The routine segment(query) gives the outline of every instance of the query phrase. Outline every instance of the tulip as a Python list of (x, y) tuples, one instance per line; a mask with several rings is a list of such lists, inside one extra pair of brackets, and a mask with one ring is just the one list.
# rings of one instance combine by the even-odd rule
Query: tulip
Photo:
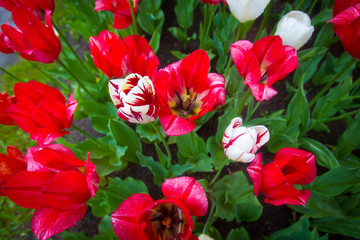
[(9, 46), (5, 40), (5, 36), (6, 37), (4, 33), (2, 32), (0, 32), (0, 52), (4, 53), (5, 54), (9, 54), (14, 53), (14, 50)]
[(360, 28), (360, 0), (336, 0), (334, 4), (333, 13), (333, 18), (327, 22), (333, 22), (333, 27), (336, 34), (342, 42), (344, 49), (352, 56), (360, 60), (360, 51), (359, 47), (360, 41), (360, 34), (359, 36)]
[(160, 121), (166, 135), (181, 135), (186, 134), (195, 129), (196, 125), (194, 121), (209, 111), (214, 110), (225, 103), (224, 76), (213, 73), (208, 73), (210, 62), (207, 53), (203, 50), (197, 50), (185, 58), (162, 69), (156, 74), (154, 84), (156, 92), (160, 102)]
[(260, 16), (264, 11), (264, 10), (270, 1), (271, 0), (227, 0), (227, 2), (230, 8), (230, 10), (234, 17), (243, 23), (248, 21), (253, 20)]
[[(94, 10), (97, 11), (104, 10), (112, 12), (114, 15), (114, 20), (113, 27), (116, 29), (123, 29), (129, 27), (132, 22), (132, 18), (130, 6), (128, 0), (96, 0)], [(138, 7), (138, 1), (140, 0), (132, 0), (133, 9), (136, 14)]]
[(166, 180), (162, 185), (162, 189), (165, 199), (154, 201), (148, 194), (136, 193), (131, 196), (123, 202), (111, 216), (111, 220), (116, 234), (120, 239), (132, 240), (171, 239), (193, 240), (198, 239), (192, 233), (194, 226), (191, 216), (202, 216), (206, 214), (208, 207), (208, 203), (205, 192), (199, 183), (194, 179), (190, 177), (180, 177)]
[(31, 148), (26, 155), (26, 159), (28, 162), (28, 170), (21, 171), (10, 177), (1, 188), (5, 195), (17, 204), (23, 207), (36, 209), (32, 219), (31, 227), (36, 237), (41, 240), (45, 240), (58, 233), (72, 226), (85, 215), (86, 207), (86, 202), (92, 196), (94, 197), (98, 188), (98, 184), (99, 178), (96, 172), (96, 166), (89, 161), (89, 153), (86, 163), (75, 158), (74, 154), (67, 148), (58, 144), (46, 145)]
[(155, 121), (159, 114), (159, 106), (158, 101), (155, 95), (154, 87), (152, 82), (147, 76), (143, 77), (137, 74), (130, 74), (124, 79), (120, 79), (110, 80), (109, 85), (109, 90), (110, 96), (113, 102), (118, 110), (118, 116), (122, 119), (129, 122), (136, 123), (144, 124)]
[(65, 106), (65, 98), (59, 90), (38, 82), (32, 80), (27, 83), (18, 83), (14, 85), (14, 92), (18, 102), (9, 107), (6, 112), (16, 123), (21, 129), (30, 134), (30, 138), (36, 141), (38, 145), (51, 143), (59, 137), (63, 136), (70, 133), (64, 129), (71, 127), (73, 116), (77, 106), (77, 103), (72, 94), (70, 96)]
[(89, 43), (92, 58), (96, 67), (102, 70), (102, 72), (110, 78), (114, 77), (119, 78), (123, 77), (128, 71), (126, 54), (127, 50), (125, 45), (119, 37), (115, 34), (105, 30), (100, 33), (98, 37), (91, 37)]
[(311, 24), (311, 19), (307, 14), (300, 11), (292, 11), (282, 17), (280, 21), (277, 26), (277, 31), (276, 29), (275, 35), (279, 35), (282, 39), (284, 45), (289, 45), (293, 47), (297, 50), (301, 48), (310, 38), (313, 32), (314, 32), (314, 28)]
[[(40, 17), (41, 13), (40, 8), (44, 13), (47, 9), (48, 10), (52, 12), (54, 11), (55, 5), (54, 0), (0, 0), (0, 7), (1, 7), (9, 11), (11, 11), (16, 7), (22, 7), (27, 9), (32, 12), (36, 15)], [(42, 20), (41, 18), (38, 19)]]
[(262, 166), (262, 159), (261, 154), (257, 154), (254, 161), (250, 165), (247, 170), (254, 183), (254, 192), (257, 197), (260, 190), (265, 196), (265, 202), (275, 205), (281, 205), (285, 204), (296, 205), (301, 205), (305, 206), (307, 201), (311, 197), (311, 192), (308, 190), (298, 190), (293, 186), (294, 184), (301, 185), (309, 184), (316, 178), (316, 172), (315, 157), (312, 153), (297, 149), (291, 148), (283, 148), (278, 151), (273, 162)]
[(234, 161), (247, 163), (253, 161), (255, 157), (255, 154), (259, 148), (263, 146), (269, 140), (270, 136), (268, 129), (264, 126), (260, 125), (251, 127), (242, 127), (242, 119), (239, 117), (232, 119), (230, 125), (226, 129), (222, 140), (222, 144), (224, 149), (225, 155), (230, 159)]
[(271, 87), (274, 83), (282, 79), (298, 67), (297, 51), (293, 47), (289, 46), (284, 46), (280, 37), (278, 36), (267, 36), (254, 43), (254, 44), (246, 40), (240, 40), (231, 45), (230, 49), (232, 58), (237, 69), (240, 75), (245, 79), (244, 83), (250, 88), (257, 101), (269, 100), (278, 93)]
[(200, 236), (199, 234), (198, 240), (215, 240), (209, 236), (205, 234), (201, 234)]
[(15, 125), (16, 123), (6, 112), (7, 110), (11, 105), (16, 103), (17, 101), (15, 97), (16, 96), (7, 96), (9, 95), (5, 92), (1, 93), (0, 91), (0, 124), (9, 125)]
[(5, 41), (8, 46), (19, 53), (22, 58), (43, 63), (52, 63), (57, 60), (61, 50), (61, 44), (59, 40), (56, 36), (51, 23), (51, 11), (46, 11), (45, 19), (47, 26), (42, 22), (32, 13), (24, 8), (16, 7), (12, 9), (12, 18), (18, 29), (15, 29), (7, 24), (0, 25), (5, 37)]
[(25, 157), (21, 152), (21, 151), (14, 146), (9, 146), (8, 145), (7, 150), (8, 155), (1, 153), (0, 154), (0, 196), (4, 194), (1, 189), (2, 185), (12, 176), (18, 172), (19, 172), (26, 169), (27, 164), (26, 163)]

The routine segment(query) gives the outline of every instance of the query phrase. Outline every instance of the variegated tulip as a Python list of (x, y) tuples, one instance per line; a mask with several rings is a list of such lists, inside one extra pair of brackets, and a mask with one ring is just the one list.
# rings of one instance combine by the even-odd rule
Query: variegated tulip
[(124, 79), (118, 79), (110, 80), (109, 85), (109, 90), (110, 96), (113, 102), (118, 110), (118, 116), (122, 119), (129, 122), (134, 123), (139, 123), (144, 124), (155, 121), (159, 114), (158, 102), (155, 96), (155, 92), (153, 84), (150, 78), (146, 76), (144, 78), (138, 74), (130, 74)]
[(229, 5), (230, 9), (231, 12), (236, 19), (243, 23), (249, 21), (254, 20), (261, 15), (264, 11), (270, 0), (227, 0), (227, 4)]
[(281, 18), (280, 22), (278, 23), (277, 28), (275, 35), (279, 35), (282, 39), (284, 45), (289, 45), (293, 47), (297, 50), (301, 48), (309, 40), (311, 36), (314, 31), (314, 27), (311, 24), (311, 20), (309, 16), (305, 13), (300, 11), (291, 11)]
[(234, 161), (247, 163), (253, 161), (255, 157), (255, 154), (259, 148), (263, 146), (269, 140), (270, 136), (268, 129), (264, 126), (260, 125), (251, 127), (242, 127), (242, 118), (238, 117), (232, 120), (230, 124), (226, 129), (222, 140), (222, 144), (224, 149), (225, 155), (230, 159)]

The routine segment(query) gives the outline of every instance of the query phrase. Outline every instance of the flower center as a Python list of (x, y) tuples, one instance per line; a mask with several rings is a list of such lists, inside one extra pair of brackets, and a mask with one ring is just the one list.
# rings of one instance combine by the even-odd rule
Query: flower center
[(199, 113), (201, 109), (200, 108), (201, 104), (199, 100), (198, 99), (198, 94), (188, 87), (186, 87), (186, 90), (180, 95), (175, 89), (174, 92), (175, 94), (173, 99), (169, 101), (170, 108), (173, 114), (186, 119), (190, 118), (191, 116), (195, 116)]
[(145, 214), (149, 217), (150, 223), (150, 227), (149, 225), (146, 232), (152, 234), (151, 239), (166, 240), (174, 239), (177, 240), (181, 240), (185, 239), (184, 234), (185, 227), (187, 224), (183, 211), (174, 204), (172, 203), (164, 203), (155, 206), (149, 210), (147, 214)]

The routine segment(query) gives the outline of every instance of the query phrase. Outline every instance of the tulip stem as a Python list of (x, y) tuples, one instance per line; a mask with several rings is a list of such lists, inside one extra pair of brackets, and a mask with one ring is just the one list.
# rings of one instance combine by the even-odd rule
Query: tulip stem
[(264, 14), (260, 25), (254, 40), (254, 42), (258, 41), (260, 37), (261, 33), (265, 26), (271, 11), (272, 3), (273, 5), (273, 0), (271, 0), (266, 9)]
[(171, 156), (171, 152), (169, 147), (165, 139), (158, 128), (154, 123), (155, 122), (150, 122), (151, 125), (160, 137), (166, 150), (168, 156), (168, 160), (167, 167), (169, 169), (171, 165), (172, 158)]
[(134, 31), (136, 35), (139, 35), (139, 32), (136, 18), (133, 6), (133, 4), (132, 0), (128, 0), (129, 6), (130, 6), (131, 14), (133, 22)]
[(72, 124), (71, 128), (74, 130), (75, 130), (80, 133), (92, 140), (100, 147), (103, 148), (103, 146), (101, 142), (100, 142), (95, 138), (91, 135), (89, 133), (73, 124)]
[(341, 70), (336, 73), (333, 77), (318, 93), (309, 103), (307, 108), (310, 109), (323, 94), (335, 83), (338, 78), (354, 64), (357, 60), (354, 58), (352, 58), (352, 60), (348, 62), (348, 64), (344, 66)]
[(204, 49), (204, 47), (205, 41), (209, 33), (213, 18), (216, 6), (212, 5), (204, 4), (204, 12), (203, 29), (202, 33), (200, 37), (200, 49)]
[(335, 117), (323, 119), (321, 119), (315, 122), (315, 124), (312, 124), (307, 130), (308, 131), (309, 131), (316, 126), (316, 124), (330, 122), (340, 120), (351, 116), (356, 114), (360, 112), (360, 109), (356, 109), (358, 110), (355, 110), (351, 112), (346, 113)]
[(20, 82), (22, 82), (22, 80), (11, 73), (4, 69), (5, 68), (0, 67), (0, 71), (5, 72), (3, 73), (7, 74), (11, 77), (15, 79)]
[(212, 196), (210, 196), (211, 206), (211, 207), (208, 218), (204, 226), (202, 233), (205, 234), (207, 233), (212, 224), (215, 219), (214, 218), (214, 211), (216, 206), (215, 201)]
[(212, 180), (211, 179), (210, 186), (212, 186), (220, 175), (223, 169), (227, 164), (229, 162), (228, 158), (227, 160), (224, 160), (222, 165), (220, 166), (216, 174)]
[(245, 94), (245, 96), (244, 96), (240, 105), (239, 110), (240, 116), (241, 114), (241, 113), (244, 107), (249, 96), (251, 92), (251, 91), (252, 90), (248, 89)]

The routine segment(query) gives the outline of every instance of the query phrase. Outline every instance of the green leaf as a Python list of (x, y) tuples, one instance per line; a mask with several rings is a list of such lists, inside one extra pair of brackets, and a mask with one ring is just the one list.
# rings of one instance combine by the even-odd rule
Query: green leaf
[(152, 33), (152, 37), (149, 43), (149, 44), (152, 48), (155, 54), (156, 54), (157, 50), (158, 50), (160, 45), (161, 31), (157, 30), (156, 30)]
[(335, 196), (340, 194), (344, 192), (355, 184), (360, 182), (360, 173), (358, 169), (348, 169), (342, 166), (338, 166), (320, 176), (317, 177), (312, 184), (311, 190), (321, 195), (326, 196)]
[(332, 152), (324, 145), (321, 143), (313, 139), (307, 138), (303, 138), (301, 144), (302, 147), (306, 150), (312, 152), (316, 157), (316, 163), (320, 165), (329, 168), (327, 169), (332, 169), (339, 165), (339, 163)]
[(177, 136), (176, 141), (179, 150), (183, 156), (188, 158), (192, 158), (199, 153), (206, 153), (206, 145), (203, 139), (195, 133), (193, 132), (188, 133), (190, 134), (180, 135), (182, 136)]
[(232, 229), (229, 233), (226, 238), (226, 240), (250, 240), (250, 238), (245, 228), (243, 227), (239, 228), (241, 229)]
[(182, 1), (177, 1), (177, 3), (175, 7), (175, 12), (177, 17), (177, 21), (179, 25), (180, 26), (184, 29), (189, 29), (193, 23), (193, 18), (194, 10), (198, 3), (198, 1), (196, 0), (180, 0)]
[(350, 122), (350, 123), (343, 134), (341, 136), (337, 148), (336, 146), (335, 155), (339, 157), (344, 158), (348, 156), (352, 153), (353, 150), (359, 149), (360, 145), (360, 113), (358, 113)]
[(212, 168), (213, 159), (209, 157), (205, 154), (204, 153), (199, 153), (201, 154), (197, 154), (195, 157), (187, 159), (186, 163), (193, 166), (190, 170), (191, 173), (200, 172), (213, 172), (213, 166)]
[[(136, 133), (140, 136), (141, 140), (142, 141), (148, 144), (155, 143), (153, 142), (159, 143), (161, 142), (161, 138), (160, 137), (151, 125), (150, 123), (148, 124), (137, 124), (136, 127)], [(160, 129), (161, 129), (161, 125), (159, 120), (157, 120), (153, 123)], [(162, 132), (164, 131), (160, 131), (163, 135), (165, 139), (166, 135)]]
[(326, 217), (328, 218), (323, 218), (311, 221), (311, 225), (317, 228), (318, 230), (329, 233), (339, 234), (347, 236), (350, 236), (356, 239), (358, 239), (360, 235), (360, 220), (358, 219), (342, 219), (334, 217)]
[(138, 137), (135, 133), (130, 127), (123, 123), (119, 121), (115, 120), (109, 120), (109, 130), (111, 135), (115, 141), (118, 146), (123, 147), (127, 147), (126, 154), (125, 152), (125, 157), (127, 161), (136, 162), (138, 162), (137, 153), (142, 151), (142, 148), (141, 143)]
[(239, 222), (243, 221), (250, 222), (257, 221), (255, 220), (259, 219), (262, 213), (263, 209), (263, 207), (256, 196), (253, 194), (247, 194), (247, 199), (243, 202), (240, 204), (236, 205), (236, 221)]
[(171, 51), (171, 54), (180, 60), (186, 57), (187, 55), (188, 57), (188, 54), (182, 53), (179, 51), (173, 50), (175, 51)]
[(139, 161), (139, 162), (141, 166), (146, 167), (150, 169), (154, 176), (154, 183), (160, 186), (166, 179), (168, 175), (168, 171), (159, 163), (161, 162), (155, 162), (152, 156), (145, 156), (141, 153), (139, 152), (137, 153)]
[(73, 232), (65, 231), (61, 233), (61, 238), (62, 236), (63, 240), (88, 240), (91, 238), (88, 238), (85, 234), (85, 232)]

